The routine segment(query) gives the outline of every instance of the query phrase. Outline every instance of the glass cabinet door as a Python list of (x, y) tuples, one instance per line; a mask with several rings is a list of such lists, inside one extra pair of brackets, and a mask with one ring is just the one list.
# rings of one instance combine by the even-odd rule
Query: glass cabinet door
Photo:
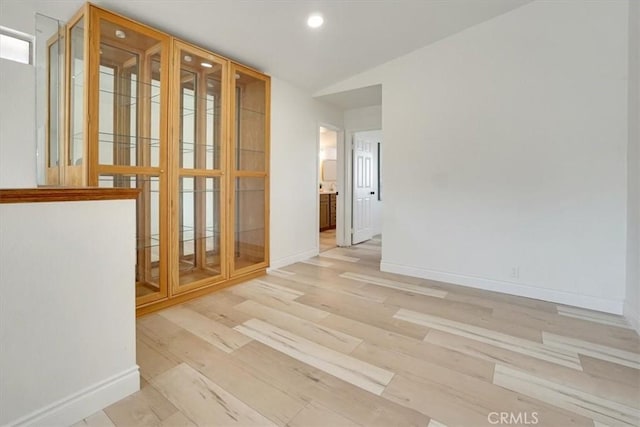
[(87, 40), (86, 22), (88, 18), (83, 14), (69, 26), (67, 37), (69, 45), (69, 74), (68, 79), (69, 95), (68, 136), (64, 158), (66, 163), (64, 175), (65, 184), (71, 186), (81, 186), (86, 184), (85, 154), (87, 149), (86, 142), (87, 129), (85, 128), (86, 116), (86, 87), (87, 82), (86, 75), (86, 60), (85, 56)]
[(59, 165), (60, 157), (59, 149), (60, 145), (59, 138), (60, 133), (59, 124), (61, 98), (58, 84), (59, 79), (61, 51), (63, 48), (64, 39), (56, 38), (47, 44), (47, 84), (48, 90), (46, 140), (46, 184), (51, 185), (60, 185), (60, 169)]
[(168, 296), (166, 259), (168, 252), (167, 241), (168, 221), (166, 213), (167, 208), (166, 139), (166, 129), (168, 94), (168, 62), (169, 36), (97, 8), (91, 8), (91, 34), (98, 33), (100, 37), (92, 38), (91, 75), (91, 93), (88, 100), (89, 111), (97, 111), (98, 120), (89, 121), (89, 184), (107, 187), (136, 188), (140, 191), (136, 207), (136, 296), (138, 305), (155, 301)]
[(162, 95), (161, 91), (164, 75), (161, 64), (163, 54), (162, 47), (162, 40), (136, 31), (123, 25), (100, 18), (99, 66), (97, 83), (99, 88), (98, 99), (99, 118), (97, 137), (97, 163), (101, 166), (139, 167), (160, 168), (161, 108)]
[(265, 223), (266, 213), (265, 208), (266, 186), (264, 177), (257, 177), (239, 176), (234, 179), (234, 206), (235, 210), (233, 231), (234, 245), (233, 267), (236, 271), (266, 263), (266, 232)]
[(255, 269), (264, 268), (268, 262), (268, 210), (269, 118), (267, 113), (270, 100), (269, 95), (270, 87), (268, 77), (236, 64), (232, 64), (231, 71), (235, 84), (232, 99), (232, 111), (234, 115), (234, 124), (232, 128), (233, 157), (231, 166), (232, 176), (232, 186), (230, 224), (231, 246), (233, 252), (232, 261), (232, 276), (249, 272)]
[(176, 294), (215, 283), (225, 278), (226, 274), (224, 238), (222, 232), (225, 212), (223, 188), (225, 184), (222, 170), (225, 164), (225, 152), (226, 118), (221, 116), (226, 100), (227, 65), (224, 60), (204, 51), (175, 40), (174, 45), (174, 75), (180, 77), (174, 86), (174, 124), (173, 144), (177, 149), (172, 158), (178, 179), (173, 193), (178, 214), (173, 218), (172, 281), (172, 293)]
[(64, 185), (62, 174), (65, 164), (62, 156), (65, 146), (65, 137), (64, 132), (67, 115), (65, 111), (65, 74), (66, 64), (65, 57), (66, 39), (65, 34), (66, 28), (62, 22), (44, 15), (36, 13), (36, 37), (34, 45), (36, 81), (36, 113), (35, 117), (36, 131), (36, 143), (37, 179), (38, 185)]

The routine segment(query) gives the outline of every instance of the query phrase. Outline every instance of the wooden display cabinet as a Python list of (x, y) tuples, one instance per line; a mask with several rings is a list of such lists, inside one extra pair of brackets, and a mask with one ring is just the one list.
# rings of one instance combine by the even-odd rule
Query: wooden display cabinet
[(65, 92), (65, 143), (59, 157), (61, 183), (68, 186), (93, 186), (137, 189), (136, 301), (140, 313), (151, 311), (264, 272), (268, 265), (269, 131), (270, 79), (265, 75), (149, 27), (88, 3), (68, 23), (65, 36), (67, 88)]

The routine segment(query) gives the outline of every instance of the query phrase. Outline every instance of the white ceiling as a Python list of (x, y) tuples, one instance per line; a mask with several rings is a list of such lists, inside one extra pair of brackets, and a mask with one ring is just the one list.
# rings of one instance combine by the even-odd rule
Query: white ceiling
[[(336, 82), (414, 50), (525, 4), (532, 0), (230, 0), (98, 0), (94, 3), (121, 13), (256, 68), (313, 92)], [(65, 20), (82, 4), (83, 0), (0, 0), (4, 10), (27, 5), (53, 17)], [(306, 27), (306, 17), (314, 11), (323, 14), (326, 23), (319, 29), (313, 30)]]

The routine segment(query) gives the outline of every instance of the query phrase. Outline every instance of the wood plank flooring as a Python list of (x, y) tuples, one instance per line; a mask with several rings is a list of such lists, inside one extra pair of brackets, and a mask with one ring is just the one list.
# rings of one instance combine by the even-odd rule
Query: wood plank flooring
[(570, 426), (640, 426), (640, 338), (620, 316), (386, 273), (379, 272), (380, 238), (352, 248), (329, 248), (318, 257), (271, 272), (267, 276), (137, 319), (137, 355), (142, 377), (140, 391), (79, 422), (78, 426), (309, 426), (420, 426), (425, 427), (492, 426), (506, 413), (511, 425)]
[(320, 232), (319, 235), (320, 253), (325, 251), (336, 247), (336, 229), (331, 229), (333, 230), (328, 230)]

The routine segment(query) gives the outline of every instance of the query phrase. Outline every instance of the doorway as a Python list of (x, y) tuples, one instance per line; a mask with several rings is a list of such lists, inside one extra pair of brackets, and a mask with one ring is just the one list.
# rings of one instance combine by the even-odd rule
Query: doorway
[(351, 244), (354, 245), (368, 241), (381, 235), (382, 229), (381, 165), (382, 141), (382, 130), (377, 130), (354, 132), (352, 138), (352, 148), (351, 152), (352, 162), (351, 184), (352, 214)]
[(339, 191), (338, 193), (338, 148), (339, 130), (325, 126), (319, 126), (319, 133), (318, 171), (319, 209), (318, 215), (319, 219), (318, 225), (319, 239), (319, 251), (322, 252), (335, 248), (337, 245), (336, 233), (338, 220), (337, 212)]

